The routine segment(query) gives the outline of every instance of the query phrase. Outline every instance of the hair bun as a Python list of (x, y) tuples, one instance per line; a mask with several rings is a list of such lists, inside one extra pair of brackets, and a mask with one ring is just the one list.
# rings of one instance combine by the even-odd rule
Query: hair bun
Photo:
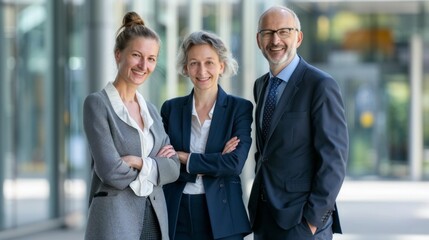
[(145, 25), (143, 19), (135, 12), (127, 12), (123, 19), (122, 26), (125, 27), (131, 27), (135, 25), (140, 25), (144, 26)]

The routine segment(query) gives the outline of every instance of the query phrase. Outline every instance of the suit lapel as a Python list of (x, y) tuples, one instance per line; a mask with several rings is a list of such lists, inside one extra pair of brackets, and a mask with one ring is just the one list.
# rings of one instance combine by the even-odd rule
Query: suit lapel
[(219, 130), (219, 126), (222, 126), (225, 122), (223, 118), (225, 115), (226, 108), (227, 104), (227, 95), (225, 91), (219, 86), (218, 87), (218, 94), (214, 109), (212, 118), (208, 137), (206, 145), (205, 152), (208, 153), (216, 152), (219, 149), (213, 149), (218, 146), (216, 145), (212, 145), (209, 143), (218, 143), (223, 141), (221, 131)]
[(292, 100), (299, 89), (299, 83), (302, 81), (304, 72), (305, 72), (305, 63), (301, 58), (300, 62), (295, 70), (291, 76), (281, 96), (277, 105), (274, 113), (272, 119), (270, 131), (268, 135), (268, 139), (269, 139), (284, 113), (288, 110), (288, 106), (291, 101)]
[(183, 106), (182, 111), (182, 121), (181, 125), (182, 129), (182, 137), (183, 149), (186, 151), (190, 152), (190, 144), (191, 126), (192, 122), (193, 94), (193, 89), (189, 95), (187, 100)]
[(256, 131), (259, 133), (256, 135), (259, 139), (260, 137), (259, 142), (262, 141), (262, 134), (258, 134), (262, 132), (261, 125), (262, 125), (260, 121), (263, 110), (262, 108), (265, 95), (268, 84), (269, 79), (269, 75), (268, 73), (264, 75), (261, 78), (256, 81), (255, 94), (256, 108), (255, 113), (255, 117)]

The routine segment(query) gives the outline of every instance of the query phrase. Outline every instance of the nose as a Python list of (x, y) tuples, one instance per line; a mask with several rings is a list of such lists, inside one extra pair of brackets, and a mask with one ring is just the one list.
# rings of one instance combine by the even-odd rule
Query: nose
[(198, 64), (197, 71), (198, 74), (204, 73), (205, 72), (205, 68), (204, 64)]
[(276, 43), (280, 42), (280, 38), (278, 34), (278, 32), (274, 32), (276, 33), (273, 33), (272, 38), (271, 40), (273, 44), (278, 44)]
[(144, 69), (144, 68), (146, 65), (146, 59), (142, 58), (141, 58), (138, 64), (138, 67), (142, 69)]

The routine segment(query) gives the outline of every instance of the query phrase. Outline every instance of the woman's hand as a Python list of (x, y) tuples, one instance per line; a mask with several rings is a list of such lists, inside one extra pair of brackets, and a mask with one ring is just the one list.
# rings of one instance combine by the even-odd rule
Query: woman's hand
[(156, 156), (158, 157), (162, 157), (169, 158), (175, 155), (176, 155), (176, 151), (174, 149), (172, 145), (167, 145), (163, 147), (159, 150), (159, 151)]
[(181, 164), (187, 165), (188, 159), (189, 157), (189, 153), (184, 152), (180, 151), (176, 152), (178, 153), (179, 160)]
[(223, 150), (222, 154), (230, 153), (231, 152), (235, 150), (237, 146), (240, 141), (238, 138), (239, 137), (234, 137), (230, 139), (226, 144)]
[(143, 159), (139, 157), (130, 155), (125, 156), (121, 157), (124, 162), (126, 163), (131, 167), (140, 171), (142, 169), (143, 165)]

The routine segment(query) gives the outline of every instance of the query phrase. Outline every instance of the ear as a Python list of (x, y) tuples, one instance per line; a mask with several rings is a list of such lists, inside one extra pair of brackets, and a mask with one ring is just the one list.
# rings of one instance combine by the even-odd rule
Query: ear
[(261, 49), (261, 45), (259, 39), (259, 35), (260, 34), (256, 33), (256, 41), (259, 49)]
[(114, 53), (115, 57), (115, 61), (117, 65), (118, 64), (120, 59), (120, 54), (121, 54), (120, 50), (116, 49), (118, 50), (115, 50), (115, 55)]
[(226, 63), (222, 62), (220, 64), (220, 74), (222, 75), (224, 72), (225, 68), (225, 64)]
[(296, 48), (298, 48), (301, 44), (303, 40), (303, 32), (301, 31), (299, 31), (297, 35), (297, 44)]
[(187, 65), (186, 65), (184, 66), (183, 67), (183, 73), (185, 76), (189, 76), (187, 69)]

